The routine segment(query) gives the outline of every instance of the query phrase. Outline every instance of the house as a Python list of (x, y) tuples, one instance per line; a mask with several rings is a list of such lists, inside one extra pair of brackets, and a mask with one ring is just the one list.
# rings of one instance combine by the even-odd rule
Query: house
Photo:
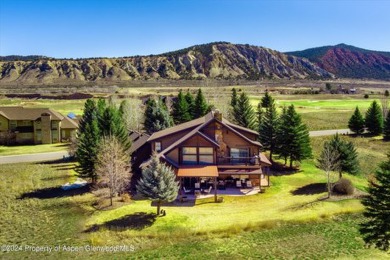
[[(261, 186), (262, 179), (268, 183), (268, 169), (271, 164), (269, 160), (260, 152), (261, 144), (257, 141), (258, 137), (258, 132), (234, 124), (223, 118), (221, 113), (217, 110), (209, 113), (203, 117), (188, 122), (154, 133), (147, 139), (147, 143), (150, 147), (150, 151), (155, 151), (160, 159), (173, 167), (183, 189), (203, 188), (198, 185), (214, 186), (214, 190), (228, 186), (234, 187), (244, 185), (257, 186)], [(144, 162), (141, 167), (147, 166), (148, 162)]]
[(75, 134), (78, 126), (76, 121), (64, 116), (61, 114), (49, 108), (36, 108), (14, 107), (0, 107), (0, 144), (47, 144), (56, 143), (69, 140), (70, 137)]

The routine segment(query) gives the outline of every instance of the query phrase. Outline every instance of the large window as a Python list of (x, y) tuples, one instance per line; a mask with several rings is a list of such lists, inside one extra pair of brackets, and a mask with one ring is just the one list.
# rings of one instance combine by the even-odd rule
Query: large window
[(198, 165), (196, 164), (204, 165), (213, 164), (214, 162), (213, 148), (211, 147), (183, 147), (182, 150), (182, 164), (187, 165)]
[(186, 165), (190, 165), (197, 164), (197, 148), (195, 147), (183, 147), (182, 150), (182, 164)]
[(234, 163), (243, 163), (248, 159), (249, 155), (249, 148), (231, 148), (230, 151), (230, 156), (233, 164)]
[(161, 142), (155, 142), (155, 150), (156, 152), (160, 152), (162, 149)]

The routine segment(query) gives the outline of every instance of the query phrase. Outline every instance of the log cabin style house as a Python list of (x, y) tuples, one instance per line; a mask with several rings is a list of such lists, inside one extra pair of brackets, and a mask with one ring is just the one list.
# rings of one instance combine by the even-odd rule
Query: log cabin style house
[[(209, 191), (214, 187), (215, 196), (218, 189), (223, 189), (223, 186), (238, 187), (252, 187), (264, 185), (268, 185), (268, 169), (271, 163), (260, 151), (262, 145), (257, 141), (258, 137), (258, 132), (234, 124), (223, 118), (221, 113), (217, 110), (209, 113), (202, 117), (152, 134), (147, 140), (146, 145), (149, 145), (151, 151), (155, 151), (160, 159), (172, 167), (180, 181), (181, 187), (181, 193), (202, 188)], [(146, 166), (148, 162), (144, 162), (141, 167)]]

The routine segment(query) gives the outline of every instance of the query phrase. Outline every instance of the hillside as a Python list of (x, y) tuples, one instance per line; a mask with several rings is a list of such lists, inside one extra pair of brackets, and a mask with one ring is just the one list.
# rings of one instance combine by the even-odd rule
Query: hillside
[(333, 77), (333, 75), (307, 60), (289, 55), (266, 48), (254, 46), (221, 42), (196, 46), (160, 55), (140, 56), (117, 58), (65, 59), (41, 59), (29, 61), (0, 61), (0, 84), (14, 83), (35, 84), (62, 84), (88, 82), (120, 82), (133, 80), (154, 79), (193, 79), (210, 78), (237, 79), (284, 78), (326, 78)]
[(285, 54), (306, 58), (320, 67), (328, 71), (341, 78), (365, 78), (389, 80), (390, 78), (390, 52), (382, 52), (367, 50), (344, 44), (341, 44), (333, 46), (327, 46), (309, 49), (301, 51), (291, 52)]

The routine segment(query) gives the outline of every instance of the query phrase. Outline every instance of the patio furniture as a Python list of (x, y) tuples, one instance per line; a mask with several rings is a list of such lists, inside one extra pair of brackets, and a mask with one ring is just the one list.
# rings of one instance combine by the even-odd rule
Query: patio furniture
[(195, 183), (195, 190), (200, 190), (200, 183)]
[(208, 194), (210, 194), (212, 189), (212, 186), (210, 186), (209, 189), (204, 190), (203, 193)]
[(183, 186), (183, 190), (185, 194), (189, 194), (193, 192), (192, 191), (191, 189), (185, 189), (187, 188)]
[(242, 188), (242, 184), (240, 180), (238, 181), (236, 181), (236, 187), (238, 188)]
[(252, 183), (249, 179), (246, 183), (246, 185), (248, 188), (252, 188)]

